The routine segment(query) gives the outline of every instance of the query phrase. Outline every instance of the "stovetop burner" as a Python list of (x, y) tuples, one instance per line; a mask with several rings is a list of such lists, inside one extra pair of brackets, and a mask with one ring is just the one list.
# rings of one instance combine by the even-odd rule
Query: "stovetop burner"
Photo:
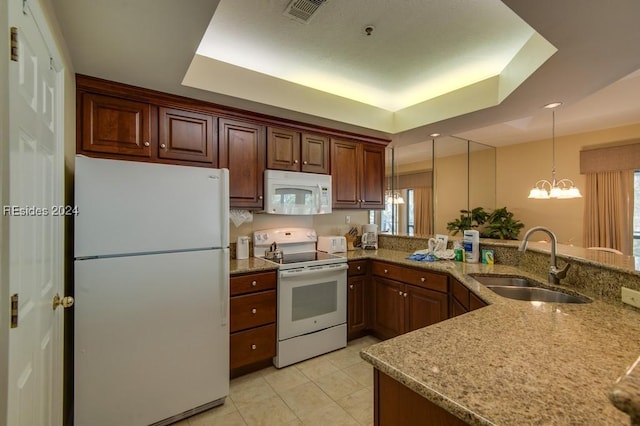
[[(324, 252), (320, 252), (316, 250), (317, 237), (315, 230), (308, 228), (277, 228), (254, 231), (254, 256), (273, 262), (278, 264), (280, 270), (289, 269), (293, 269), (312, 268), (318, 266), (338, 264), (347, 262), (346, 257), (338, 256)], [(271, 259), (266, 255), (274, 250), (274, 243), (276, 248), (282, 251), (282, 259)]]

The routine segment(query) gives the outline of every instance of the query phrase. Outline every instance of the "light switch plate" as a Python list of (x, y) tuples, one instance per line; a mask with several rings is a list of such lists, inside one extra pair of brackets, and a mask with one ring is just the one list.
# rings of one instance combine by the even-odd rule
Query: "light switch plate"
[(621, 294), (622, 302), (640, 308), (640, 291), (632, 290), (625, 287), (621, 287)]

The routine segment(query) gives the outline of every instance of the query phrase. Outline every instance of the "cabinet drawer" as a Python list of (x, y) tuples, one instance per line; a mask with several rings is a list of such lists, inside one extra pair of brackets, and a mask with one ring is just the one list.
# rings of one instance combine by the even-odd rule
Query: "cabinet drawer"
[(276, 294), (275, 290), (232, 297), (230, 304), (230, 331), (234, 332), (274, 322), (276, 321)]
[(455, 299), (467, 310), (469, 310), (469, 290), (461, 283), (457, 280), (452, 278), (451, 280), (452, 286), (452, 293)]
[(276, 326), (273, 324), (241, 332), (235, 333), (230, 336), (230, 368), (234, 369), (273, 357), (276, 353)]
[(274, 270), (273, 272), (269, 272), (245, 275), (237, 276), (231, 276), (230, 281), (230, 292), (231, 296), (247, 293), (259, 291), (275, 289), (277, 280), (276, 273)]
[(348, 264), (348, 270), (347, 272), (348, 276), (355, 276), (362, 275), (366, 274), (367, 268), (367, 261), (365, 260), (360, 260), (356, 261), (349, 261)]
[(447, 284), (448, 276), (433, 273), (423, 270), (419, 270), (401, 266), (378, 262), (374, 262), (372, 268), (373, 275), (383, 276), (398, 281), (426, 288), (442, 292), (447, 292)]

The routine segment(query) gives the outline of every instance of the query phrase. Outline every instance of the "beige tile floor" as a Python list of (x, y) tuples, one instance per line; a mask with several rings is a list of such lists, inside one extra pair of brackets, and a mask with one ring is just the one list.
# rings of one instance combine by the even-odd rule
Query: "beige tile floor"
[(327, 354), (281, 369), (271, 367), (232, 380), (230, 384), (230, 394), (224, 405), (179, 422), (176, 426), (248, 426), (261, 425), (265, 426), (298, 425), (373, 425), (373, 371), (371, 365), (363, 361), (358, 354), (361, 349), (379, 341), (373, 337), (367, 336), (350, 342), (346, 348)]

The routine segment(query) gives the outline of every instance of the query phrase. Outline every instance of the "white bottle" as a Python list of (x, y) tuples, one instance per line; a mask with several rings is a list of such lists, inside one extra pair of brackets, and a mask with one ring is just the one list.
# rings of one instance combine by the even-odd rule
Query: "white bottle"
[(465, 230), (463, 233), (463, 245), (465, 256), (465, 261), (468, 263), (478, 263), (479, 261), (480, 250), (479, 249), (479, 232), (476, 230)]

